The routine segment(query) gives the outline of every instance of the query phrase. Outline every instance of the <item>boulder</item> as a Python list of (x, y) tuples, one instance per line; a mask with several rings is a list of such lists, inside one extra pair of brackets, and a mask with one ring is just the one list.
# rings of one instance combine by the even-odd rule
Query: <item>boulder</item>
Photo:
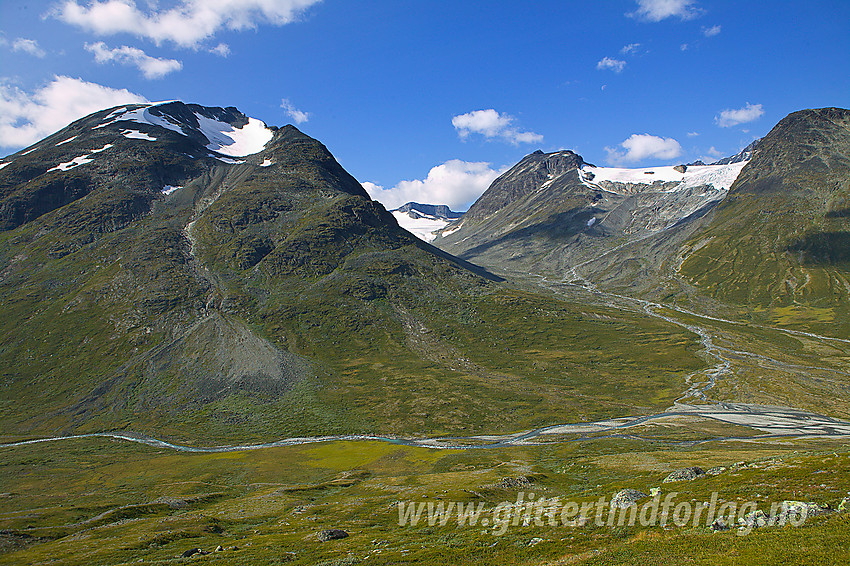
[(845, 497), (840, 503), (838, 507), (838, 512), (840, 513), (844, 513), (850, 511), (850, 497)]
[(708, 475), (710, 475), (715, 476), (720, 474), (727, 470), (727, 468), (722, 466), (716, 466), (711, 468), (710, 468), (704, 472)]
[(756, 510), (756, 511), (748, 513), (739, 519), (738, 523), (740, 528), (745, 529), (762, 528), (771, 523), (767, 515), (761, 510)]
[(527, 477), (521, 476), (516, 478), (506, 477), (497, 482), (494, 487), (501, 489), (524, 489), (531, 486), (531, 481)]
[(611, 507), (613, 508), (626, 509), (635, 504), (639, 500), (649, 496), (645, 493), (634, 489), (624, 489), (614, 495), (611, 501)]
[(204, 551), (199, 548), (193, 548), (185, 551), (181, 554), (181, 557), (186, 558), (196, 555), (204, 555), (208, 553)]
[(705, 474), (705, 472), (702, 468), (696, 467), (690, 467), (675, 471), (670, 474), (664, 479), (662, 483), (674, 482), (679, 481), (693, 480)]
[(729, 530), (730, 528), (722, 517), (715, 520), (709, 527), (713, 532), (717, 532)]
[(778, 517), (772, 518), (772, 522), (779, 525), (784, 525), (793, 517), (794, 521), (802, 521), (815, 516), (831, 513), (832, 511), (829, 507), (820, 505), (813, 502), (805, 502), (790, 500), (782, 501)]
[(349, 535), (346, 531), (339, 529), (329, 529), (321, 531), (317, 534), (318, 539), (322, 542), (347, 538)]
[(685, 173), (686, 169), (687, 171), (687, 166), (685, 165), (678, 165), (674, 167), (674, 170), (680, 173)]

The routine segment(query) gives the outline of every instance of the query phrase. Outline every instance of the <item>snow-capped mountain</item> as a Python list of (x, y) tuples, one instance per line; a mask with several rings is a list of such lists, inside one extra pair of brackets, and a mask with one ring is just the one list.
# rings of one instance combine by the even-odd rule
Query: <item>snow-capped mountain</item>
[(430, 242), (436, 238), (436, 232), (443, 228), (451, 222), (462, 217), (464, 213), (452, 211), (447, 205), (422, 204), (413, 202), (409, 202), (404, 205), (391, 211), (399, 225), (423, 240)]
[(596, 166), (589, 164), (571, 150), (546, 153), (538, 151), (527, 156), (495, 181), (461, 219), (452, 223), (439, 232), (434, 244), (462, 258), (507, 272), (526, 272), (531, 268), (558, 272), (563, 266), (589, 261), (616, 248), (672, 228), (704, 214), (724, 198), (747, 162), (741, 161), (724, 165), (698, 166), (681, 165), (634, 169)]

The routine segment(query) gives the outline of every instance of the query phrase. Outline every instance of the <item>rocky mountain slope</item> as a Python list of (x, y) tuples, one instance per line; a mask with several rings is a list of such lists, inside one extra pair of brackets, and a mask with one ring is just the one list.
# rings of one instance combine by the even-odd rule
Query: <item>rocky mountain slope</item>
[[(321, 144), (293, 127), (270, 128), (232, 108), (213, 108), (170, 102), (110, 108), (82, 119), (33, 146), (3, 159), (0, 173), (0, 384), (0, 410), (5, 438), (120, 429), (206, 442), (277, 438), (291, 435), (369, 432), (409, 434), (510, 430), (557, 421), (565, 410), (604, 416), (669, 402), (687, 374), (702, 363), (693, 354), (695, 340), (683, 330), (659, 321), (530, 294), (498, 284), (498, 278), (423, 242), (398, 226), (393, 216), (369, 196)], [(667, 343), (664, 354), (635, 345)]]
[(547, 154), (535, 152), (497, 179), (461, 219), (446, 227), (434, 243), (453, 254), (506, 274), (535, 273), (548, 276), (562, 275), (573, 266), (591, 261), (628, 243), (642, 241), (655, 234), (677, 229), (702, 215), (724, 197), (744, 163), (721, 166), (684, 166), (643, 169), (604, 168), (586, 164), (581, 157), (567, 150)]

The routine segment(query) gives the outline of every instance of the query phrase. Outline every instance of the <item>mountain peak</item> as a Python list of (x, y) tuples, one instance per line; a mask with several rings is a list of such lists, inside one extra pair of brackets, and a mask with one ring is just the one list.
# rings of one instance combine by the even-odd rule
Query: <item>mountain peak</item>
[(535, 191), (545, 182), (574, 169), (579, 169), (586, 164), (581, 156), (570, 150), (563, 150), (547, 153), (537, 150), (524, 158), (516, 165), (496, 179), (487, 190), (470, 208), (466, 215), (470, 219), (488, 216), (501, 209), (506, 205)]
[[(126, 122), (163, 128), (190, 138), (214, 152), (232, 157), (240, 157), (260, 152), (273, 137), (273, 130), (267, 127), (265, 123), (257, 119), (248, 117), (234, 107), (209, 107), (177, 101), (168, 101), (159, 103), (126, 105), (113, 108), (94, 129), (101, 128), (111, 125)], [(130, 128), (130, 132), (138, 131)]]

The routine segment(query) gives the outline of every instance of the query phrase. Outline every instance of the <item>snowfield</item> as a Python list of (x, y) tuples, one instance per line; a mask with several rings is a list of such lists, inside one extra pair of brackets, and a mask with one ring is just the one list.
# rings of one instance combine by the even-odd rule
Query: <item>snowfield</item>
[(450, 223), (450, 221), (429, 216), (421, 215), (424, 217), (412, 219), (406, 212), (394, 211), (392, 213), (399, 225), (401, 227), (423, 240), (427, 242), (433, 241), (436, 237), (434, 231), (441, 229)]
[(68, 162), (61, 163), (57, 166), (50, 169), (46, 172), (57, 171), (55, 170), (67, 171), (71, 169), (75, 168), (81, 165), (89, 163), (93, 161), (88, 155), (84, 155), (75, 158)]
[(723, 165), (688, 166), (684, 173), (677, 171), (674, 166), (667, 166), (639, 169), (595, 167), (585, 165), (579, 172), (579, 176), (585, 185), (592, 188), (601, 188), (610, 192), (618, 192), (600, 184), (606, 181), (614, 183), (651, 185), (658, 180), (664, 183), (679, 183), (674, 188), (666, 188), (664, 192), (672, 192), (700, 186), (709, 185), (718, 190), (728, 190), (747, 162), (743, 161), (738, 163)]
[(123, 130), (122, 134), (127, 138), (132, 139), (138, 139), (148, 141), (155, 141), (158, 139), (145, 133), (143, 133), (137, 130)]

